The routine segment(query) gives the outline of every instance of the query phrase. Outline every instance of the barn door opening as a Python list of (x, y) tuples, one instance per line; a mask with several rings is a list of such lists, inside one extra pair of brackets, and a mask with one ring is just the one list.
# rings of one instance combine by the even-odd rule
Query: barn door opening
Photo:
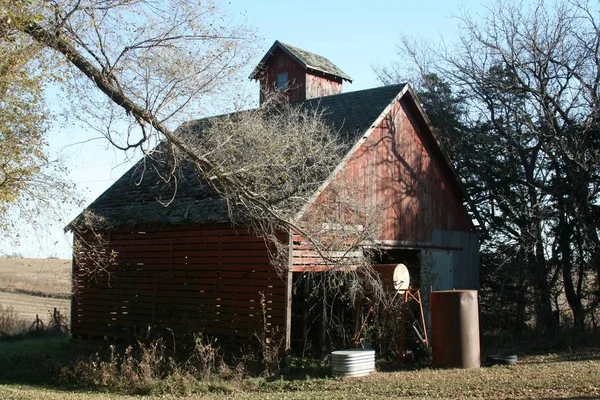
[(342, 284), (335, 286), (335, 280), (330, 280), (332, 272), (325, 273), (321, 272), (303, 273), (293, 273), (293, 285), (291, 323), (291, 349), (294, 354), (304, 357), (313, 358), (321, 358), (334, 347), (339, 348), (351, 344), (354, 325), (353, 307), (346, 299), (347, 289)]
[[(359, 304), (352, 303), (344, 295), (346, 289), (343, 284), (334, 287), (325, 281), (331, 277), (332, 272), (320, 272), (306, 273), (294, 272), (292, 279), (291, 331), (290, 340), (290, 348), (294, 354), (305, 357), (321, 357), (333, 347), (340, 348), (352, 346), (360, 316), (356, 309), (368, 307), (367, 303)], [(418, 250), (408, 249), (387, 249), (376, 254), (374, 261), (378, 264), (405, 264), (409, 269), (414, 288), (420, 284), (420, 254)]]
[(383, 249), (375, 253), (373, 259), (373, 266), (382, 265), (391, 265), (403, 263), (407, 266), (410, 276), (411, 287), (416, 288), (420, 288), (421, 263), (420, 250), (401, 248), (391, 248), (387, 249)]

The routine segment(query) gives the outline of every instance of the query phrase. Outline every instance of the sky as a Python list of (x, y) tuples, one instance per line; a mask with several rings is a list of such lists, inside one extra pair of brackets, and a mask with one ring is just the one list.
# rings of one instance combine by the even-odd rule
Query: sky
[[(484, 4), (477, 1), (457, 0), (412, 1), (400, 0), (383, 1), (379, 0), (364, 1), (306, 0), (300, 2), (269, 0), (233, 0), (220, 3), (228, 14), (240, 18), (246, 18), (261, 39), (258, 45), (261, 50), (257, 53), (255, 63), (259, 61), (276, 39), (326, 57), (352, 78), (353, 84), (344, 83), (344, 91), (353, 91), (380, 86), (373, 68), (377, 65), (388, 65), (398, 59), (396, 48), (402, 35), (432, 41), (452, 41), (457, 37), (459, 21), (457, 17), (464, 11), (475, 14), (481, 11)], [(74, 182), (86, 205), (100, 195), (139, 159), (140, 154), (125, 154), (113, 148), (104, 140), (96, 140), (97, 135), (75, 124), (63, 124), (52, 127), (49, 133), (49, 154), (51, 159), (61, 158), (68, 169), (68, 178)], [(33, 227), (26, 221), (21, 221), (20, 239), (0, 241), (0, 254), (30, 257), (71, 257), (71, 237), (63, 232), (64, 225), (82, 211), (84, 207), (57, 204), (64, 217), (60, 221), (52, 215), (42, 219), (42, 226)], [(49, 107), (59, 109), (65, 99), (57, 98), (49, 93)], [(258, 99), (258, 85), (249, 81), (243, 90), (255, 93)], [(248, 65), (248, 76), (254, 65)]]

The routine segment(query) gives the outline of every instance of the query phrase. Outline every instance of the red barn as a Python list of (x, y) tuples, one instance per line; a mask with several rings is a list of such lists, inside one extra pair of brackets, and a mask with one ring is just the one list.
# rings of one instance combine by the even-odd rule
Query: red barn
[[(112, 226), (103, 233), (109, 247), (118, 254), (116, 261), (89, 277), (75, 261), (73, 267), (74, 291), (71, 322), (73, 335), (127, 337), (150, 326), (184, 329), (232, 337), (248, 337), (262, 331), (266, 322), (268, 331), (284, 332), (287, 348), (297, 339), (302, 319), (292, 314), (302, 312), (302, 296), (293, 293), (293, 282), (299, 274), (319, 268), (302, 238), (281, 236), (291, 244), (288, 272), (281, 278), (271, 265), (268, 245), (249, 230), (231, 224), (225, 202), (205, 183), (198, 180), (193, 169), (184, 169), (179, 172), (176, 196), (167, 208), (156, 200), (169, 199), (174, 189), (160, 177), (157, 160), (143, 159), (89, 206), (89, 210), (104, 218)], [(287, 91), (291, 100), (323, 110), (323, 118), (352, 146), (338, 167), (313, 196), (313, 203), (301, 213), (310, 214), (327, 197), (329, 188), (338, 179), (349, 179), (358, 184), (357, 201), (374, 202), (383, 208), (378, 243), (386, 249), (386, 263), (399, 263), (406, 259), (427, 260), (429, 272), (435, 275), (434, 289), (476, 289), (478, 285), (478, 239), (468, 208), (468, 198), (448, 159), (432, 131), (425, 114), (409, 85), (405, 84), (341, 93), (343, 81), (351, 81), (347, 75), (325, 58), (276, 41), (250, 77), (259, 80), (263, 91), (273, 87)]]
[(262, 59), (249, 78), (259, 80), (261, 89), (261, 96), (264, 91), (273, 89), (285, 90), (290, 102), (302, 101), (341, 93), (343, 81), (352, 82), (351, 78), (326, 58), (280, 42), (276, 41)]

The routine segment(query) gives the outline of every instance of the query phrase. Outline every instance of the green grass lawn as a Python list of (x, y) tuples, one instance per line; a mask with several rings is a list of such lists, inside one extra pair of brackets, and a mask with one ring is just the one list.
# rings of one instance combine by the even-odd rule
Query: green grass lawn
[[(301, 378), (269, 381), (259, 378), (233, 379), (198, 382), (191, 391), (189, 397), (193, 399), (216, 398), (259, 399), (308, 399), (313, 398), (336, 399), (382, 399), (401, 398), (416, 399), (437, 398), (460, 399), (468, 398), (515, 399), (519, 398), (536, 399), (581, 398), (585, 399), (600, 398), (600, 350), (588, 350), (584, 352), (567, 352), (540, 355), (520, 356), (518, 365), (511, 367), (492, 367), (473, 370), (442, 370), (430, 369), (377, 372), (367, 377), (350, 379), (316, 378), (300, 374)], [(62, 387), (58, 380), (59, 367), (86, 348), (83, 344), (70, 342), (59, 336), (0, 342), (0, 399), (83, 399), (174, 398), (169, 392), (150, 396), (129, 396), (113, 393), (78, 391)]]

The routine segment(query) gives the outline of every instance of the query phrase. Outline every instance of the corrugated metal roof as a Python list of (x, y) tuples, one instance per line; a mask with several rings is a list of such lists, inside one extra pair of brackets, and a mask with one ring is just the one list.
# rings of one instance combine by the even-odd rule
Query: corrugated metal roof
[[(168, 175), (169, 165), (163, 160), (155, 155), (141, 160), (92, 203), (88, 208), (113, 226), (152, 224), (214, 223), (230, 221), (226, 202), (206, 183), (198, 180), (198, 175), (192, 165), (182, 165), (174, 176), (167, 181), (163, 177)], [(331, 126), (344, 142), (352, 146), (372, 125), (385, 109), (400, 92), (405, 85), (401, 84), (345, 93), (317, 98), (297, 103), (300, 107), (308, 107), (321, 110), (324, 121)], [(209, 120), (202, 119), (185, 123), (200, 128)], [(159, 155), (161, 147), (157, 148)]]

